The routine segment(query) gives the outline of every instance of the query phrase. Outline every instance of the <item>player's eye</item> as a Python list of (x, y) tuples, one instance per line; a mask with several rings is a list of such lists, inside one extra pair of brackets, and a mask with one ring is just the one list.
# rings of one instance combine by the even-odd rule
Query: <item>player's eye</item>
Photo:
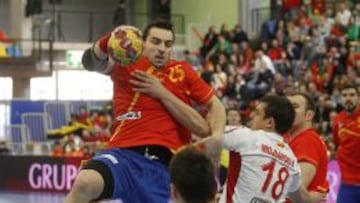
[(161, 43), (161, 40), (153, 38), (151, 41), (152, 43), (157, 45)]
[(173, 46), (173, 41), (166, 41), (165, 44), (166, 47), (169, 48)]

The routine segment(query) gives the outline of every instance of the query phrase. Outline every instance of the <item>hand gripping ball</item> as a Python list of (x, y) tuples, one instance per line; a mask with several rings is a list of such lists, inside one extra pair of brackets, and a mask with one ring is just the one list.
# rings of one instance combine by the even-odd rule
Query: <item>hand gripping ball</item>
[(137, 61), (140, 57), (142, 53), (143, 49), (143, 41), (141, 36), (141, 32), (137, 28), (129, 26), (120, 26), (113, 31), (110, 38), (108, 42), (108, 52), (111, 58), (116, 62), (123, 66), (127, 66)]

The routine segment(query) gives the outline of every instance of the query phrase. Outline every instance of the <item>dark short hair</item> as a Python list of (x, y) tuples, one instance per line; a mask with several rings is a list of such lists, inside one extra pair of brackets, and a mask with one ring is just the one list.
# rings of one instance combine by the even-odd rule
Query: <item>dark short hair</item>
[(230, 111), (236, 111), (240, 116), (241, 114), (240, 115), (241, 112), (236, 108), (228, 108), (226, 111), (227, 115)]
[(341, 87), (341, 92), (346, 89), (354, 89), (356, 92), (358, 96), (359, 94), (359, 89), (358, 88), (359, 86), (353, 83), (348, 83), (346, 84)]
[(171, 22), (167, 21), (158, 21), (156, 22), (155, 22), (148, 24), (146, 28), (144, 29), (143, 36), (143, 40), (146, 40), (148, 36), (151, 29), (154, 28), (158, 28), (167, 30), (172, 32), (173, 38), (175, 41), (175, 35), (173, 27), (173, 24)]
[(290, 96), (300, 96), (304, 98), (306, 103), (305, 109), (311, 111), (315, 112), (316, 108), (314, 100), (310, 97), (311, 96), (305, 93), (297, 92), (289, 95)]
[(293, 107), (289, 100), (285, 97), (283, 96), (269, 95), (260, 100), (262, 101), (261, 102), (265, 104), (264, 109), (265, 114), (265, 118), (273, 117), (275, 124), (275, 131), (281, 135), (282, 135), (288, 131), (291, 127), (295, 117), (295, 112)]
[(175, 154), (170, 163), (170, 171), (171, 181), (179, 192), (182, 198), (188, 203), (205, 203), (214, 199), (216, 194), (217, 187), (215, 177), (214, 166), (209, 158), (202, 152), (193, 147), (188, 147)]

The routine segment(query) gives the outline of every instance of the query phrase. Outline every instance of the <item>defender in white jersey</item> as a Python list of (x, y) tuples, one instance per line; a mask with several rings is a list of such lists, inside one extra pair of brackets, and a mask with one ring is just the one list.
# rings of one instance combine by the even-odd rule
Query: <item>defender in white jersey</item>
[(220, 200), (221, 203), (266, 203), (283, 202), (287, 195), (295, 202), (302, 202), (306, 203), (321, 202), (325, 201), (325, 195), (318, 193), (309, 193), (301, 186), (300, 173), (300, 169), (295, 156), (281, 135), (288, 131), (292, 124), (295, 115), (294, 110), (291, 104), (285, 97), (275, 96), (268, 96), (260, 101), (252, 115), (251, 125), (251, 129), (246, 127), (234, 127), (226, 132), (222, 138), (224, 148), (230, 150), (230, 160), (226, 185), (225, 189)]

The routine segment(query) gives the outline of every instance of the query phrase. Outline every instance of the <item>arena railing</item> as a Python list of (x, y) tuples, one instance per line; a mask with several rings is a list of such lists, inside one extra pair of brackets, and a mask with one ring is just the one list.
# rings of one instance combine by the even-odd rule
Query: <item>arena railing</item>
[[(276, 8), (278, 9), (267, 7), (263, 7), (265, 8), (255, 8), (251, 10), (251, 16), (252, 22), (251, 27), (251, 31), (255, 31), (255, 32), (259, 33), (262, 24), (268, 20), (273, 19), (277, 17), (282, 15), (282, 13), (281, 8)], [(325, 9), (330, 9), (331, 11), (331, 15), (335, 17), (336, 6), (337, 2), (335, 1), (326, 1), (325, 4)], [(311, 7), (311, 5), (307, 4), (305, 6), (307, 13), (312, 14)]]
[[(56, 10), (55, 13), (51, 10), (44, 10), (44, 13), (35, 18), (34, 22), (36, 35), (37, 35), (44, 39), (52, 39), (55, 41), (78, 42), (92, 42), (99, 38), (108, 31), (113, 29), (113, 13), (106, 11), (94, 11), (72, 10)], [(133, 25), (143, 30), (147, 24), (151, 21), (152, 16), (148, 13), (133, 13), (128, 18), (128, 23)], [(174, 24), (176, 35), (184, 35), (186, 30), (185, 25), (185, 16), (181, 14), (171, 14), (170, 16), (171, 20)], [(179, 40), (175, 43), (184, 43), (183, 40)]]

